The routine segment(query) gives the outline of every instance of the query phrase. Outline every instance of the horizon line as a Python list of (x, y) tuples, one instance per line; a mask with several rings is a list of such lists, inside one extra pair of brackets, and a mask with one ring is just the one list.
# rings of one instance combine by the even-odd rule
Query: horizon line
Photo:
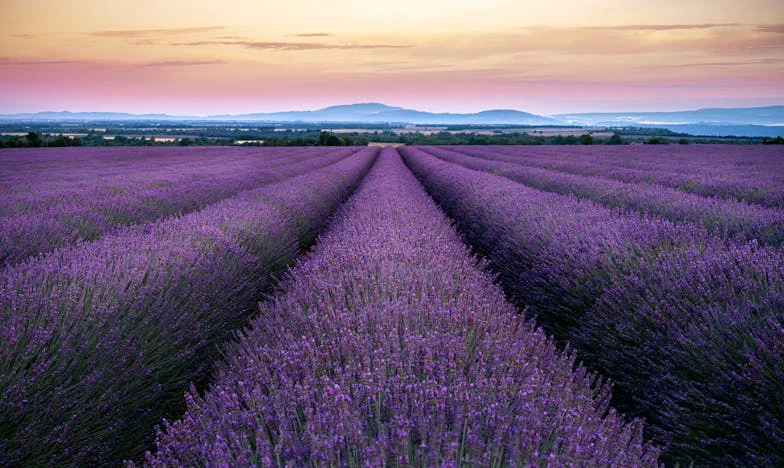
[(316, 112), (335, 107), (342, 107), (362, 105), (377, 105), (404, 110), (437, 114), (448, 114), (457, 115), (496, 111), (510, 111), (526, 113), (538, 116), (546, 117), (570, 115), (634, 113), (642, 113), (646, 114), (657, 113), (690, 112), (704, 110), (756, 109), (774, 107), (783, 107), (784, 103), (765, 105), (737, 107), (703, 107), (662, 111), (626, 110), (563, 112), (548, 114), (543, 113), (539, 114), (523, 110), (511, 108), (493, 108), (471, 111), (458, 112), (423, 110), (371, 101), (363, 101), (346, 104), (337, 104), (311, 109), (292, 109), (272, 111), (231, 113), (195, 114), (171, 114), (167, 112), (131, 112), (119, 110), (92, 110), (88, 111), (48, 110), (12, 112), (0, 111), (0, 116), (29, 115), (48, 114), (125, 114), (131, 116), (151, 116), (156, 115), (176, 118), (180, 117), (197, 118), (229, 117), (262, 114), (271, 114), (297, 112)]

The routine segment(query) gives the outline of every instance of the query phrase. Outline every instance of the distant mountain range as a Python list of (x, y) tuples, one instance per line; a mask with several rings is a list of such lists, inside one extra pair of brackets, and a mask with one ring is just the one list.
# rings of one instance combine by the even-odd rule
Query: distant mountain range
[(552, 116), (543, 116), (515, 110), (489, 110), (476, 113), (435, 113), (390, 106), (378, 103), (360, 103), (356, 104), (334, 106), (312, 111), (298, 111), (228, 115), (191, 116), (159, 114), (136, 114), (105, 112), (47, 112), (16, 114), (0, 114), (0, 120), (11, 121), (60, 121), (64, 120), (75, 121), (230, 121), (328, 123), (381, 123), (429, 125), (509, 125), (552, 126), (563, 125), (617, 127), (644, 127), (665, 128), (680, 132), (705, 135), (772, 136), (784, 135), (784, 106), (776, 106), (745, 108), (709, 108), (690, 111), (664, 112), (592, 113), (561, 114)]
[(766, 107), (738, 108), (707, 108), (690, 111), (662, 112), (605, 113), (584, 113), (555, 115), (554, 117), (560, 120), (581, 125), (599, 125), (603, 126), (632, 125), (684, 125), (697, 123), (711, 125), (775, 125), (784, 126), (784, 106), (770, 106)]
[(164, 114), (136, 114), (101, 112), (74, 113), (65, 111), (18, 114), (0, 114), (0, 119), (5, 120), (157, 120), (165, 121), (178, 120), (240, 121), (295, 122), (320, 123), (403, 123), (427, 125), (441, 124), (462, 125), (491, 125), (496, 124), (519, 125), (558, 125), (564, 123), (555, 119), (514, 110), (492, 110), (468, 114), (446, 113), (435, 113), (413, 110), (376, 103), (361, 103), (357, 104), (335, 106), (313, 111), (298, 111), (225, 115), (193, 116), (175, 116)]
[(216, 119), (237, 119), (279, 121), (330, 122), (385, 123), (402, 123), (432, 125), (439, 124), (466, 125), (479, 124), (544, 125), (560, 124), (554, 119), (524, 112), (513, 110), (492, 110), (475, 113), (464, 114), (452, 113), (434, 113), (389, 106), (377, 103), (362, 103), (357, 104), (333, 106), (314, 111), (307, 111), (210, 116)]
[(664, 128), (673, 131), (696, 135), (719, 136), (742, 136), (767, 137), (784, 136), (784, 106), (768, 106), (766, 107), (738, 108), (707, 108), (690, 111), (659, 112), (607, 113), (583, 113), (554, 115), (554, 118), (572, 125), (581, 125), (615, 127), (637, 127)]

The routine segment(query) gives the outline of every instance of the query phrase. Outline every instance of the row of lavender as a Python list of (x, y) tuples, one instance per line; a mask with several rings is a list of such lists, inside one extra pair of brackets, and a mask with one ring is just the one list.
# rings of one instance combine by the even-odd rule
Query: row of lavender
[[(0, 192), (5, 200), (0, 209), (0, 217), (34, 212), (75, 201), (87, 201), (91, 198), (105, 198), (124, 192), (132, 192), (170, 184), (190, 182), (193, 178), (229, 176), (241, 170), (260, 170), (258, 163), (276, 162), (286, 157), (287, 153), (279, 149), (255, 148), (252, 152), (246, 148), (197, 148), (186, 150), (174, 147), (148, 148), (85, 148), (83, 152), (42, 150), (16, 151), (12, 150), (0, 152), (0, 163), (4, 168), (0, 178)], [(56, 153), (59, 158), (54, 161), (50, 160), (49, 153)], [(295, 151), (290, 155), (296, 159), (302, 151)]]
[(245, 321), (263, 292), (271, 285), (271, 275), (281, 271), (311, 242), (332, 211), (353, 191), (377, 155), (377, 149), (366, 149), (321, 169), (322, 157), (298, 164), (310, 164), (310, 172), (292, 179), (245, 192), (185, 216), (137, 226), (90, 243), (67, 247), (3, 270), (0, 281), (0, 465), (103, 464), (139, 454), (154, 435), (153, 427), (162, 417), (182, 411), (182, 394), (190, 383), (205, 380), (218, 348)]
[[(229, 159), (247, 154), (257, 153), (260, 148), (236, 147), (68, 147), (55, 150), (44, 148), (7, 149), (2, 152), (8, 156), (0, 159), (0, 181), (6, 181), (10, 179), (17, 179), (20, 174), (32, 172), (44, 174), (48, 180), (69, 180), (86, 179), (81, 174), (82, 170), (101, 176), (123, 173), (128, 167), (155, 172), (155, 168), (183, 164), (188, 165), (194, 154), (200, 159), (208, 154), (219, 156), (229, 155)], [(75, 173), (72, 169), (79, 169)], [(262, 148), (266, 150), (273, 148)]]
[(777, 248), (728, 241), (697, 227), (610, 209), (571, 197), (539, 191), (500, 177), (464, 168), (414, 148), (403, 148), (404, 159), (432, 195), (458, 222), (468, 241), (490, 260), (511, 300), (535, 315), (548, 332), (574, 347), (581, 359), (613, 380), (616, 404), (631, 415), (647, 418), (646, 432), (665, 449), (664, 460), (693, 460), (714, 465), (749, 465), (776, 466), (784, 464), (784, 295), (784, 257)]
[(500, 156), (494, 151), (486, 147), (470, 149), (423, 148), (423, 150), (446, 161), (453, 162), (469, 168), (500, 175), (534, 188), (594, 201), (609, 207), (635, 211), (648, 215), (660, 217), (671, 221), (693, 223), (725, 237), (743, 240), (754, 240), (767, 245), (780, 246), (784, 241), (784, 211), (750, 204), (742, 201), (713, 198), (683, 192), (657, 184), (625, 183), (601, 177), (592, 177), (565, 173), (497, 160)]
[(453, 227), (392, 149), (385, 149), (356, 194), (343, 207), (312, 253), (286, 276), (280, 294), (262, 307), (262, 312), (229, 350), (229, 358), (203, 399), (193, 390), (187, 397), (189, 410), (183, 419), (166, 425), (158, 437), (157, 453), (147, 455), (146, 464), (152, 466), (536, 466), (656, 466), (657, 451), (643, 444), (639, 420), (626, 424), (609, 406), (609, 389), (562, 352), (505, 300), (501, 291), (463, 245)]
[(784, 163), (780, 148), (756, 145), (742, 146), (733, 145), (659, 146), (643, 146), (599, 147), (493, 147), (491, 151), (509, 162), (574, 174), (606, 177), (623, 182), (659, 184), (685, 192), (709, 197), (738, 200), (773, 208), (784, 208)]
[[(122, 150), (127, 162), (123, 165), (113, 157), (108, 158), (115, 165), (124, 166), (119, 174), (106, 173), (111, 166), (98, 165), (95, 174), (87, 169), (67, 168), (68, 160), (56, 164), (52, 170), (16, 171), (12, 179), (4, 181), (8, 194), (3, 203), (9, 213), (0, 219), (0, 265), (17, 263), (27, 258), (84, 240), (90, 241), (122, 227), (192, 212), (246, 190), (304, 173), (317, 167), (331, 164), (351, 154), (353, 150), (304, 149), (296, 152), (257, 150), (252, 152), (235, 153), (195, 152), (188, 161), (178, 153), (170, 155), (165, 151), (153, 151), (155, 158), (141, 151)], [(18, 165), (37, 158), (37, 154), (16, 158), (18, 152), (3, 152), (7, 159), (18, 159)], [(114, 151), (92, 155), (97, 160), (113, 155)], [(20, 187), (23, 180), (28, 186), (24, 191)], [(79, 176), (67, 177), (68, 172)], [(142, 153), (145, 157), (135, 160)]]

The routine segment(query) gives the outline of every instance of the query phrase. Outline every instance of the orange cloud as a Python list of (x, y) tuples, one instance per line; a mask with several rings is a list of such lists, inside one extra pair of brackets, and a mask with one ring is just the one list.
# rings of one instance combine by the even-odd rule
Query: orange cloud
[(181, 42), (171, 44), (177, 46), (200, 46), (223, 45), (235, 45), (247, 48), (277, 51), (291, 51), (330, 49), (346, 50), (357, 49), (396, 49), (413, 47), (409, 45), (385, 44), (337, 44), (302, 42), (276, 42), (254, 41), (196, 41), (192, 42)]
[(81, 63), (81, 61), (73, 60), (39, 60), (10, 57), (0, 57), (0, 66), (45, 66), (69, 64)]
[(784, 33), (784, 23), (779, 23), (781, 24), (773, 24), (763, 25), (759, 26), (758, 30), (762, 32), (771, 33)]
[(199, 34), (224, 30), (225, 26), (211, 26), (207, 27), (170, 28), (160, 29), (140, 29), (118, 30), (108, 30), (96, 31), (84, 33), (91, 36), (127, 39), (137, 38), (158, 37), (181, 35)]
[(740, 23), (708, 23), (704, 24), (642, 24), (626, 25), (604, 26), (588, 26), (582, 27), (582, 29), (593, 30), (635, 31), (672, 31), (685, 30), (708, 29), (744, 26)]
[(135, 66), (144, 67), (184, 67), (210, 65), (226, 64), (228, 62), (221, 60), (169, 60), (163, 61), (142, 63)]

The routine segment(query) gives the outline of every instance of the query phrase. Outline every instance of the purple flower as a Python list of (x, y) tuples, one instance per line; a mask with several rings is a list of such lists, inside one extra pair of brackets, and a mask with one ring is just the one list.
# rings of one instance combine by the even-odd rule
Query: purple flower
[[(634, 211), (609, 208), (574, 195), (595, 186), (588, 176), (575, 178), (552, 171), (530, 172), (523, 184), (485, 172), (494, 162), (441, 149), (421, 150), (403, 147), (404, 159), (434, 198), (456, 219), (463, 235), (476, 250), (486, 256), (512, 302), (534, 315), (542, 326), (560, 342), (569, 345), (588, 366), (613, 380), (615, 405), (632, 416), (647, 418), (646, 434), (663, 448), (663, 462), (776, 466), (784, 464), (784, 401), (780, 397), (784, 392), (784, 257), (780, 249), (756, 243), (728, 238), (697, 226), (700, 215), (678, 223)], [(567, 156), (574, 151), (599, 153), (606, 148), (517, 148), (513, 149), (459, 148), (474, 155), (519, 153), (522, 168), (551, 164), (549, 157), (579, 166), (581, 159)], [(776, 178), (774, 154), (768, 150), (758, 158), (740, 149), (735, 160), (768, 168), (768, 178)], [(538, 190), (540, 176), (544, 188), (563, 183), (565, 195)], [(640, 198), (640, 203), (658, 204), (668, 209), (667, 198)], [(680, 211), (682, 198), (673, 197), (671, 208)], [(648, 193), (645, 184), (633, 184), (635, 192)], [(731, 162), (733, 151), (719, 146)], [(607, 160), (624, 155), (613, 149)], [(716, 207), (706, 199), (706, 214)], [(631, 146), (624, 151), (635, 161)], [(462, 163), (482, 170), (467, 170)], [(774, 192), (780, 192), (782, 185), (773, 185)], [(755, 206), (744, 205), (753, 215)]]
[(405, 166), (394, 149), (385, 149), (355, 195), (346, 203), (311, 252), (286, 275), (277, 294), (261, 307), (261, 313), (228, 350), (228, 358), (204, 397), (192, 390), (187, 397), (189, 409), (181, 420), (164, 424), (158, 435), (157, 452), (146, 455), (149, 466), (194, 465), (445, 465), (467, 464), (656, 466), (657, 450), (642, 442), (641, 421), (626, 422), (609, 408), (609, 387), (575, 363), (573, 355), (558, 352), (551, 340), (516, 311), (460, 239), (455, 229)]
[[(0, 353), (0, 465), (102, 464), (141, 454), (144, 446), (154, 437), (153, 427), (163, 417), (176, 417), (182, 411), (181, 396), (191, 381), (201, 384), (207, 379), (218, 346), (231, 337), (234, 330), (246, 323), (261, 296), (271, 287), (273, 278), (309, 246), (330, 215), (355, 188), (377, 155), (377, 149), (350, 150), (324, 168), (325, 149), (303, 151), (310, 157), (297, 164), (305, 174), (241, 193), (186, 216), (126, 228), (93, 242), (66, 247), (2, 270), (0, 277), (0, 330), (2, 341)], [(281, 179), (291, 169), (282, 168)]]

